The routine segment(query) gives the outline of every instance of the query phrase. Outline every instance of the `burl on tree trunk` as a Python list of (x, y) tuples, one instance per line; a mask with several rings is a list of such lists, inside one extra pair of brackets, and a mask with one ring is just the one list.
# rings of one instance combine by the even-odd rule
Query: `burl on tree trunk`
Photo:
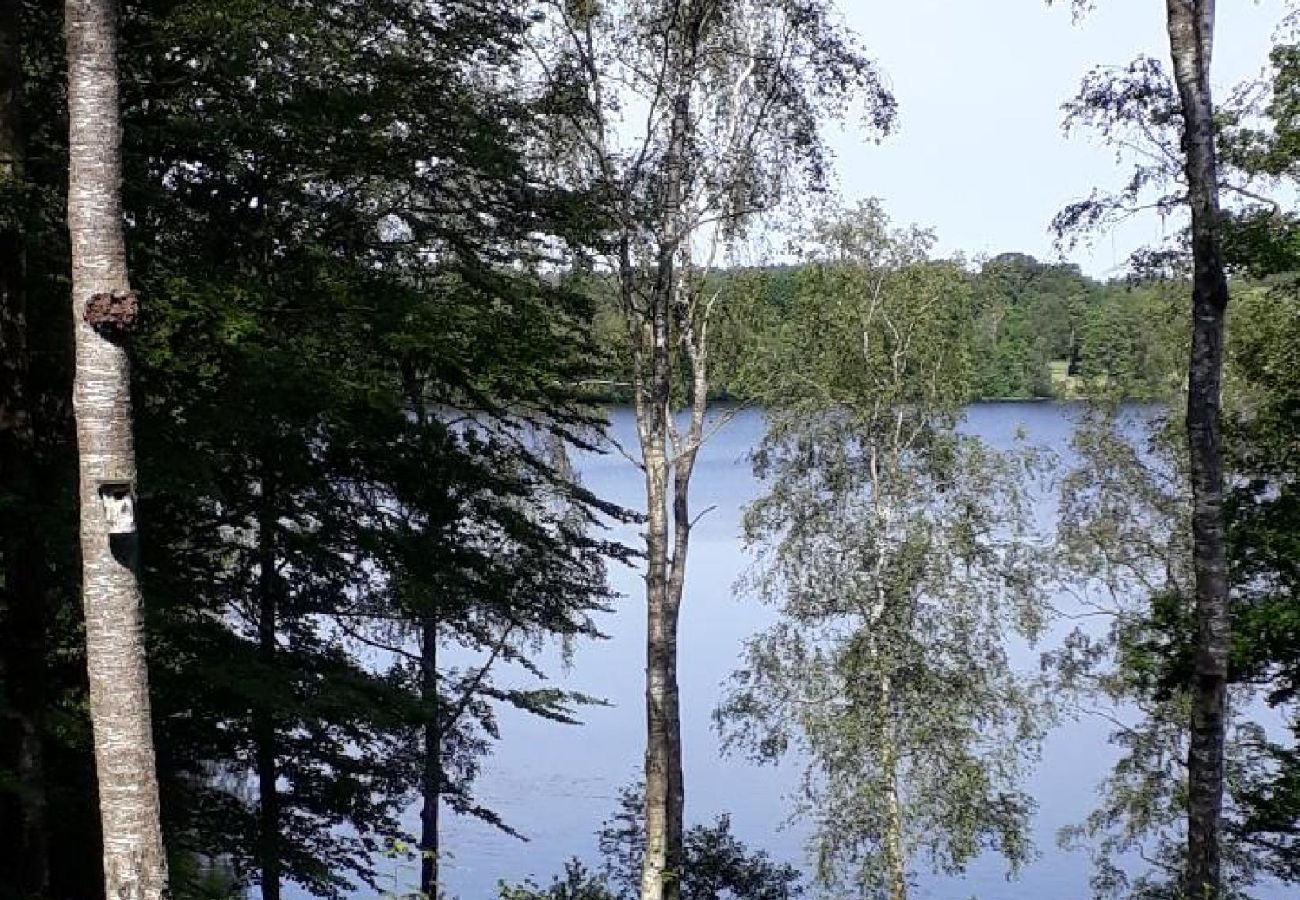
[(72, 296), (76, 351), (73, 401), (79, 458), (80, 535), (89, 691), (103, 837), (105, 889), (107, 900), (160, 900), (167, 892), (167, 873), (161, 833), (140, 592), (135, 568), (136, 536), (130, 514), (136, 473), (129, 388), (129, 361), (125, 347), (100, 335), (83, 317), (94, 296), (129, 296), (121, 203), (121, 145), (117, 61), (117, 8), (113, 0), (67, 0), (65, 11), (68, 74), (69, 168), (68, 221), (72, 263)]

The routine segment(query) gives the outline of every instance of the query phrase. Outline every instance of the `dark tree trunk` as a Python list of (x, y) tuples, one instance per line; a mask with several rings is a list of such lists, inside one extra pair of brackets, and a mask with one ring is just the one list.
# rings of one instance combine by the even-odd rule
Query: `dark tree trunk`
[[(442, 756), (442, 737), (444, 729), (451, 726), (443, 720), (438, 691), (438, 611), (435, 604), (420, 620), (420, 694), (428, 715), (423, 725), (421, 739), (421, 831), (419, 841), (421, 864), (420, 891), (429, 898), (439, 898), (440, 811), (443, 781)], [(403, 363), (401, 370), (404, 387), (411, 414), (419, 427), (422, 442), (428, 439), (429, 411), (423, 381), (415, 366)], [(425, 443), (426, 458), (432, 458), (433, 447)]]
[[(281, 876), (279, 831), (281, 820), (276, 724), (273, 708), (267, 705), (254, 710), (254, 738), (259, 797), (259, 822), (257, 852), (262, 900), (279, 900)], [(258, 648), (262, 663), (269, 677), (276, 664), (278, 613), (278, 577), (276, 563), (276, 521), (274, 492), (269, 477), (262, 477), (258, 531)]]
[(1194, 900), (1217, 900), (1222, 896), (1221, 845), (1230, 620), (1223, 508), (1223, 468), (1220, 421), (1220, 397), (1228, 289), (1220, 247), (1218, 181), (1210, 80), (1214, 19), (1214, 0), (1167, 0), (1168, 26), (1174, 71), (1183, 111), (1186, 172), (1191, 212), (1194, 262), (1192, 350), (1189, 363), (1187, 425), (1193, 505), (1196, 641), (1188, 763), (1188, 853), (1184, 892)]
[(419, 847), (421, 858), (421, 891), (430, 898), (437, 898), (439, 894), (439, 825), (442, 779), (442, 746), (438, 704), (437, 663), (437, 647), (438, 631), (436, 617), (426, 615), (421, 624), (421, 687), (423, 699), (430, 711), (423, 730), (423, 753), (421, 831)]
[[(0, 849), (0, 876), (17, 887), (19, 895), (37, 897), (48, 893), (49, 877), (43, 739), (44, 734), (46, 617), (43, 590), (44, 554), (38, 527), (34, 527), (38, 506), (34, 462), (36, 446), (32, 413), (25, 281), (26, 271), (25, 237), (17, 223), (0, 224), (0, 492), (10, 495), (0, 505), (0, 555), (3, 586), (0, 596), (0, 674), (9, 704), (5, 757), (0, 763), (16, 774), (16, 784), (2, 810), (6, 820), (5, 846)], [(25, 157), (22, 63), (22, 3), (18, 0), (0, 0), (0, 194), (13, 198), (23, 189)]]

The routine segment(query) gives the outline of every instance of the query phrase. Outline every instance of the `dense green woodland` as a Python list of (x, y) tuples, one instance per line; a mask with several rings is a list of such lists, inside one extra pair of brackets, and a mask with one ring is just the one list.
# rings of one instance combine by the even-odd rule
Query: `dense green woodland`
[[(716, 241), (742, 241), (753, 216), (784, 203), (790, 164), (826, 197), (818, 124), (862, 94), (873, 128), (889, 129), (895, 104), (867, 56), (821, 0), (619, 3), (372, 0), (124, 0), (119, 16), (123, 218), (141, 322), (128, 341), (138, 475), (138, 546), (162, 831), (173, 898), (279, 897), (288, 883), (324, 898), (381, 893), (380, 861), (410, 853), (425, 893), (438, 893), (439, 818), (468, 815), (515, 833), (474, 788), (506, 707), (567, 724), (600, 699), (554, 690), (538, 662), (546, 648), (599, 639), (610, 565), (678, 564), (665, 550), (614, 543), (611, 523), (655, 524), (656, 495), (684, 554), (692, 443), (663, 422), (663, 411), (730, 397), (763, 407), (772, 425), (753, 462), (773, 491), (746, 513), (745, 540), (763, 562), (742, 590), (777, 607), (780, 624), (750, 643), (716, 718), (732, 749), (770, 762), (797, 748), (812, 768), (797, 811), (814, 813), (816, 864), (801, 872), (737, 842), (727, 820), (672, 825), (672, 793), (631, 787), (596, 841), (603, 866), (556, 859), (554, 884), (502, 886), (506, 900), (785, 900), (811, 890), (902, 900), (918, 867), (956, 874), (985, 849), (1023, 865), (1034, 802), (1022, 789), (1045, 730), (1072, 705), (1112, 699), (1144, 714), (1114, 735), (1122, 754), (1090, 818), (1064, 837), (1094, 852), (1098, 897), (1178, 898), (1188, 810), (1183, 768), (1196, 668), (1191, 504), (1182, 428), (1192, 268), (1187, 240), (1138, 261), (1132, 278), (1101, 283), (1069, 265), (1011, 252), (979, 261), (935, 259), (928, 231), (894, 228), (877, 204), (808, 216), (807, 251), (790, 264), (735, 269), (691, 259), (692, 227)], [(70, 284), (68, 103), (62, 7), (48, 0), (0, 1), (0, 900), (92, 900), (105, 895), (79, 553)], [(1224, 897), (1245, 897), (1262, 874), (1300, 882), (1300, 212), (1246, 199), (1220, 225), (1230, 288), (1223, 414), (1233, 711), (1223, 832)], [(1063, 522), (1050, 547), (1032, 542), (1023, 485), (1053, 465), (1031, 447), (1002, 456), (955, 431), (972, 399), (1089, 400), (1076, 469), (1058, 473)], [(1300, 48), (1281, 44), (1257, 107), (1225, 107), (1216, 121), (1227, 181), (1293, 190), (1300, 165)], [(608, 451), (601, 408), (612, 399), (635, 403), (640, 425), (673, 451), (645, 514), (620, 508), (581, 486), (568, 459), (576, 450)], [(1179, 111), (1167, 75), (1149, 60), (1103, 84), (1091, 75), (1072, 114), (1169, 138)], [(613, 65), (661, 67), (657, 90), (676, 91), (640, 154), (611, 151), (592, 134), (619, 105), (592, 87)], [(1042, 675), (1011, 671), (1003, 640), (1044, 633), (1049, 582), (1107, 594), (1111, 627), (1047, 648)], [(792, 28), (802, 70), (722, 65), (749, 20)], [(1140, 169), (1129, 186), (1062, 213), (1061, 233), (1102, 225), (1162, 177)], [(1137, 445), (1116, 417), (1129, 399), (1172, 410)], [(1279, 710), (1293, 732), (1267, 736), (1246, 717), (1249, 696)], [(767, 142), (723, 147), (716, 135), (748, 114)], [(692, 91), (763, 101), (731, 114)], [(403, 833), (399, 812), (420, 806), (419, 833)]]
[[(526, 667), (536, 638), (594, 635), (593, 614), (608, 603), (603, 560), (623, 554), (586, 528), (596, 511), (622, 516), (557, 473), (555, 454), (585, 440), (594, 420), (567, 391), (596, 359), (580, 326), (588, 301), (535, 275), (545, 256), (528, 232), (566, 234), (584, 202), (531, 176), (527, 108), (485, 77), (508, 71), (522, 23), (503, 8), (458, 7), (448, 16), (403, 2), (330, 5), (169, 3), (128, 5), (122, 20), (125, 202), (135, 283), (148, 305), (133, 350), (145, 592), (163, 815), (178, 897), (203, 889), (199, 860), (219, 860), (230, 872), (295, 881), (326, 897), (374, 874), (374, 851), (398, 831), (395, 814), (427, 785), (434, 804), (497, 822), (472, 793), (477, 760), (492, 744), (494, 706), (507, 703), (564, 720), (580, 697), (496, 689), (492, 673), (440, 666), (435, 642), (450, 640)], [(5, 462), (5, 787), (3, 888), (7, 896), (95, 897), (101, 889), (93, 771), (79, 643), (68, 350), (62, 59), (58, 10), (33, 3), (22, 11), (26, 176), (7, 183), (6, 224), (21, 236), (4, 266), (23, 266), (32, 432)], [(13, 722), (38, 731), (41, 767), (25, 769)], [(470, 51), (482, 58), (484, 82), (469, 82), (458, 63)], [(379, 671), (360, 662), (368, 648), (395, 647)], [(400, 234), (384, 235), (391, 209), (403, 211)], [(32, 463), (21, 482), (12, 477), (15, 453)], [(437, 159), (438, 168), (415, 182), (419, 162)], [(443, 247), (435, 266), (423, 252)]]
[[(1124, 384), (1130, 400), (1163, 398), (1182, 376), (1186, 336), (1175, 314), (1185, 292), (1183, 281), (1122, 279), (1104, 282), (1083, 275), (1074, 264), (1043, 262), (1023, 253), (1007, 253), (979, 262), (953, 261), (965, 271), (971, 298), (972, 327), (966, 338), (966, 351), (976, 361), (969, 387), (971, 400), (1075, 399), (1095, 392), (1102, 384)], [(719, 358), (712, 381), (719, 396), (740, 400), (754, 400), (755, 388), (747, 383), (746, 362), (779, 338), (781, 329), (793, 314), (795, 298), (809, 274), (807, 267), (794, 264), (763, 269), (729, 270), (714, 275), (707, 289), (719, 292)], [(618, 384), (621, 335), (613, 305), (598, 309), (597, 336), (612, 358), (605, 372), (609, 381)], [(1245, 281), (1240, 288), (1251, 292), (1260, 288), (1254, 281)]]

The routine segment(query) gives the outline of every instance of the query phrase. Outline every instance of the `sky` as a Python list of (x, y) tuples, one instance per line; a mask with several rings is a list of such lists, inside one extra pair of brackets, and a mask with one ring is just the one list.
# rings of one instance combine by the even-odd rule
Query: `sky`
[[(1168, 59), (1164, 0), (1098, 0), (1097, 9), (1076, 24), (1064, 1), (1049, 7), (1044, 0), (836, 0), (847, 22), (879, 62), (900, 105), (895, 132), (879, 144), (852, 122), (829, 128), (827, 136), (836, 153), (840, 188), (846, 200), (879, 197), (896, 225), (919, 224), (936, 230), (939, 253), (977, 255), (1019, 250), (1046, 260), (1059, 258), (1047, 227), (1055, 213), (1069, 202), (1086, 197), (1094, 186), (1118, 187), (1128, 171), (1111, 150), (1085, 135), (1064, 136), (1060, 105), (1074, 95), (1083, 76), (1097, 64), (1123, 65), (1140, 54)], [(1219, 0), (1213, 80), (1216, 97), (1264, 68), (1274, 32), (1283, 15), (1284, 0)], [(1120, 275), (1131, 251), (1178, 229), (1152, 212), (1102, 235), (1066, 256), (1098, 278)]]

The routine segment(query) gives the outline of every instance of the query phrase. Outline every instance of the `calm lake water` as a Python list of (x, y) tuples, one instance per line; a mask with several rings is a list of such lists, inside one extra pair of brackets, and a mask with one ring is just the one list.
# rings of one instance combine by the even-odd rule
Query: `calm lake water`
[[(444, 843), (451, 856), (443, 868), (448, 892), (465, 900), (493, 899), (499, 880), (547, 882), (569, 856), (596, 859), (594, 833), (613, 810), (619, 788), (638, 779), (643, 749), (644, 598), (640, 572), (616, 566), (610, 576), (624, 598), (602, 624), (610, 639), (578, 646), (569, 669), (561, 672), (558, 654), (550, 660), (558, 686), (603, 697), (610, 705), (586, 709), (581, 727), (566, 727), (513, 714), (502, 717), (502, 743), (484, 766), (478, 795), (530, 839), (523, 843), (471, 820), (445, 815)], [(798, 778), (797, 763), (761, 767), (722, 754), (710, 717), (745, 640), (773, 620), (772, 610), (733, 596), (733, 585), (748, 563), (739, 536), (741, 509), (759, 493), (746, 456), (762, 435), (762, 414), (745, 410), (704, 447), (693, 483), (693, 509), (715, 508), (700, 521), (693, 540), (681, 626), (680, 669), (688, 826), (729, 811), (738, 838), (779, 858), (801, 864), (806, 830), (788, 820), (786, 797)], [(921, 875), (916, 898), (1006, 900), (1087, 898), (1089, 865), (1085, 854), (1059, 850), (1054, 837), (1060, 827), (1079, 822), (1094, 804), (1095, 789), (1115, 756), (1107, 741), (1108, 726), (1095, 718), (1063, 724), (1048, 737), (1038, 772), (1028, 787), (1040, 804), (1034, 828), (1041, 856), (1008, 882), (999, 858), (981, 858), (962, 879)], [(1044, 403), (991, 403), (970, 407), (965, 428), (995, 445), (1007, 446), (1021, 427), (1035, 445), (1051, 448), (1068, 464), (1070, 439), (1081, 410), (1073, 405)], [(641, 475), (618, 454), (579, 459), (583, 482), (602, 496), (634, 508), (643, 507)], [(627, 447), (636, 445), (630, 413), (619, 409), (612, 414), (613, 432)], [(1038, 503), (1039, 522), (1046, 531), (1055, 527), (1055, 504), (1050, 487), (1043, 485)], [(1017, 665), (1036, 669), (1039, 649), (1020, 647), (1015, 651)], [(384, 862), (397, 884), (410, 887), (411, 866)], [(1281, 890), (1259, 892), (1269, 900), (1286, 896)], [(418, 828), (414, 809), (407, 825)], [(622, 537), (635, 540), (632, 528)]]

